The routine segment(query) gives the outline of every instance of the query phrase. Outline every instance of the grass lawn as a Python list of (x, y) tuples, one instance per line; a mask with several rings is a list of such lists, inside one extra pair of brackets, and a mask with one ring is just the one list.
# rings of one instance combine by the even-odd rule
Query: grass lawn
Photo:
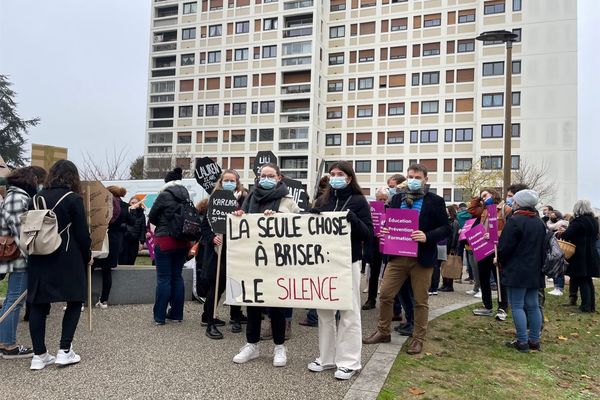
[(6, 276), (4, 280), (0, 281), (0, 298), (4, 298), (6, 294), (7, 289), (8, 277), (7, 278)]
[(146, 266), (151, 266), (152, 264), (152, 262), (149, 256), (141, 256), (141, 255), (136, 258), (135, 265)]
[[(514, 338), (514, 328), (511, 317), (503, 323), (490, 318), (473, 316), (471, 311), (475, 306), (459, 310), (438, 318), (429, 324), (427, 341), (422, 354), (418, 356), (408, 356), (404, 351), (398, 355), (378, 400), (399, 399), (595, 399), (600, 398), (600, 315), (575, 313), (575, 308), (560, 306), (569, 299), (565, 294), (561, 297), (547, 296), (545, 309), (546, 321), (542, 336), (542, 351), (523, 354), (505, 347), (504, 343)], [(599, 281), (595, 279), (596, 297), (600, 296)]]

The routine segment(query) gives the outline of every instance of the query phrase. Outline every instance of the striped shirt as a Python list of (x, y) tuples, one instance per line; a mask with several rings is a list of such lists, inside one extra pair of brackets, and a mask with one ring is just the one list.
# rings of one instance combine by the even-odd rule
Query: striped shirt
[(412, 207), (408, 207), (408, 206), (406, 203), (406, 201), (403, 201), (401, 205), (401, 209), (413, 209), (418, 211), (419, 212), (420, 212), (423, 204), (423, 198), (420, 198), (420, 199), (413, 201), (413, 205)]

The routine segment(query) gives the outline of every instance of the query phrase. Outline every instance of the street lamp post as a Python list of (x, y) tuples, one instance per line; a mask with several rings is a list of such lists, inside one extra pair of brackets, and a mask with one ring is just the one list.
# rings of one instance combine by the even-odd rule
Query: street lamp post
[(511, 182), (511, 170), (512, 162), (511, 149), (512, 127), (511, 117), (512, 111), (512, 42), (516, 39), (518, 35), (508, 31), (502, 30), (497, 31), (487, 31), (475, 38), (480, 41), (501, 41), (506, 43), (506, 64), (505, 93), (504, 97), (505, 105), (504, 140), (503, 169), (503, 181), (504, 196), (506, 196), (507, 190)]

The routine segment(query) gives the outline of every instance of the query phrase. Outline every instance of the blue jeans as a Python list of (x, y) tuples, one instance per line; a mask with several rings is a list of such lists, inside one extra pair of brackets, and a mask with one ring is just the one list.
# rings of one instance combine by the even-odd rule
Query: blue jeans
[[(525, 288), (507, 287), (509, 302), (511, 306), (513, 321), (515, 326), (517, 339), (518, 343), (536, 342), (540, 342), (542, 319), (538, 298), (538, 288)], [(526, 330), (529, 325), (529, 334)]]
[(553, 279), (554, 287), (559, 289), (564, 290), (565, 282), (564, 274), (562, 274)]
[(182, 275), (182, 271), (187, 255), (187, 249), (180, 249), (165, 251), (163, 252), (158, 245), (155, 248), (155, 254), (157, 277), (157, 282), (155, 298), (155, 302), (153, 310), (155, 323), (164, 323), (167, 316), (167, 306), (170, 305), (170, 309), (168, 317), (173, 320), (182, 320), (185, 294), (184, 283)]
[[(27, 288), (27, 271), (21, 271), (19, 272), (13, 272), (9, 274), (8, 284), (6, 298), (3, 304), (1, 315), (3, 315), (9, 307), (13, 305), (17, 299)], [(7, 346), (13, 346), (16, 342), (16, 333), (19, 320), (20, 310), (24, 302), (22, 300), (12, 311), (10, 315), (4, 320), (0, 326), (0, 344)]]

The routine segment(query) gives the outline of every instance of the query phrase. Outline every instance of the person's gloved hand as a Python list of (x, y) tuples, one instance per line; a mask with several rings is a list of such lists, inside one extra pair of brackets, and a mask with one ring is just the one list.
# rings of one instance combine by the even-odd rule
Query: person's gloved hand
[(359, 220), (358, 216), (351, 210), (348, 210), (347, 216), (346, 217), (347, 221), (353, 224), (358, 222)]

